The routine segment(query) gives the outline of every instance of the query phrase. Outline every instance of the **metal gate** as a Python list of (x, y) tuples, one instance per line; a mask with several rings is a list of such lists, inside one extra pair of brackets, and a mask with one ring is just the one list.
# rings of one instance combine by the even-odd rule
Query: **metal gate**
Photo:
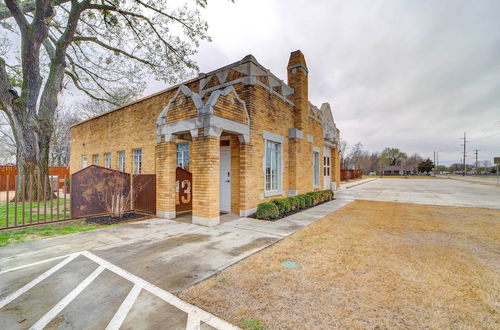
[(182, 212), (192, 210), (192, 173), (182, 168), (177, 167), (176, 172), (176, 212)]
[(156, 174), (134, 174), (132, 177), (133, 205), (133, 209), (138, 211), (152, 214), (156, 213)]

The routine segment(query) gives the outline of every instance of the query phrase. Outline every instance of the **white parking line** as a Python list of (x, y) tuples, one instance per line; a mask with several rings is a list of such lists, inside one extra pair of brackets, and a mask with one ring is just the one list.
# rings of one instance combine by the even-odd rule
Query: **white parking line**
[(86, 278), (74, 289), (67, 295), (48, 312), (31, 327), (30, 330), (38, 330), (42, 329), (74, 299), (105, 269), (105, 267), (101, 265), (95, 270)]
[(199, 330), (202, 321), (215, 328), (223, 330), (231, 330), (239, 328), (203, 310), (184, 301), (172, 294), (91, 253), (87, 250), (66, 255), (48, 259), (2, 271), (1, 270), (0, 275), (6, 273), (66, 257), (65, 259), (10, 295), (0, 301), (0, 309), (35, 286), (80, 255), (81, 255), (97, 263), (100, 266), (95, 270), (67, 295), (59, 302), (47, 313), (34, 324), (30, 329), (42, 329), (82, 292), (96, 278), (106, 269), (133, 283), (134, 287), (130, 291), (109, 323), (106, 329), (119, 329), (123, 323), (135, 302), (142, 289), (144, 289), (168, 303), (183, 312), (188, 314), (186, 329), (193, 330)]
[(99, 264), (104, 266), (109, 270), (141, 287), (177, 308), (185, 312), (189, 315), (193, 316), (215, 328), (220, 329), (239, 329), (231, 324), (203, 310), (184, 301), (172, 294), (134, 275), (87, 251), (82, 251), (81, 254)]
[(136, 300), (139, 294), (142, 289), (139, 285), (135, 284), (115, 314), (112, 319), (107, 326), (105, 330), (116, 330), (120, 328), (129, 312)]
[(16, 267), (9, 269), (1, 271), (0, 270), (0, 275), (4, 274), (5, 273), (22, 269), (36, 265), (48, 262), (55, 260), (61, 259), (66, 257), (71, 256), (76, 254), (77, 255), (80, 253), (78, 252), (76, 253), (74, 253), (60, 256), (48, 259), (43, 260), (41, 261), (28, 264), (22, 266)]
[[(27, 284), (10, 295), (6, 297), (0, 301), (0, 309), (36, 285), (48, 277), (67, 264), (76, 258), (80, 254), (78, 253), (71, 255), (67, 258), (39, 276)], [(20, 269), (25, 267), (17, 267), (16, 269)], [(11, 271), (15, 269), (11, 269), (9, 270), (3, 272)], [(26, 266), (27, 267), (34, 264), (31, 264)], [(40, 263), (35, 263), (36, 265)]]

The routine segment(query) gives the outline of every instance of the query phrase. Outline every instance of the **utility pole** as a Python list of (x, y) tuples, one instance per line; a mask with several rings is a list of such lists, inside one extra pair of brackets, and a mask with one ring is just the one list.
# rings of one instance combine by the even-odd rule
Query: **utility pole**
[[(466, 132), (464, 132), (463, 142), (464, 140), (463, 147), (463, 176), (465, 176), (466, 170), (466, 143), (470, 141), (467, 141), (466, 138)], [(460, 139), (462, 139), (461, 137)]]
[(433, 175), (435, 178), (436, 174), (436, 153), (434, 150), (433, 155)]
[(437, 150), (436, 155), (436, 170), (438, 168), (439, 164), (439, 153)]
[(472, 151), (476, 152), (475, 153), (475, 173), (477, 176), (478, 166), (478, 152), (481, 151), (476, 149)]

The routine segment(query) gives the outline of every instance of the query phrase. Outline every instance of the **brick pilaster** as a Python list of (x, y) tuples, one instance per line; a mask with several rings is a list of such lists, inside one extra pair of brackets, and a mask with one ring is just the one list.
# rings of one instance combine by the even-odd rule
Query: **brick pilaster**
[(156, 202), (157, 216), (170, 219), (175, 218), (176, 180), (176, 142), (161, 142), (156, 145), (155, 155), (156, 177), (156, 193), (157, 197)]
[(220, 224), (220, 204), (219, 187), (220, 183), (219, 179), (220, 175), (220, 137), (204, 136), (200, 133), (199, 136), (193, 139), (192, 148), (192, 164), (193, 186), (193, 223), (210, 226)]

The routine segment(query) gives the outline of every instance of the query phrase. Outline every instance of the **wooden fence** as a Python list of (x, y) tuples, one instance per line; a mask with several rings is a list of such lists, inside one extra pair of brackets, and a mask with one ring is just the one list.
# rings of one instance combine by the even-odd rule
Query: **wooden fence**
[(341, 181), (347, 181), (356, 179), (360, 179), (362, 176), (362, 170), (351, 170), (341, 169), (340, 172)]
[[(10, 166), (0, 166), (0, 182), (6, 182), (8, 177), (10, 178), (8, 187), (6, 184), (0, 185), (0, 191), (4, 191), (9, 190), (13, 191), (16, 189), (17, 167), (9, 165)], [(62, 178), (69, 178), (70, 176), (69, 167), (57, 166), (49, 166), (49, 176), (57, 177)], [(59, 184), (61, 189), (63, 188), (64, 182), (61, 181)]]

